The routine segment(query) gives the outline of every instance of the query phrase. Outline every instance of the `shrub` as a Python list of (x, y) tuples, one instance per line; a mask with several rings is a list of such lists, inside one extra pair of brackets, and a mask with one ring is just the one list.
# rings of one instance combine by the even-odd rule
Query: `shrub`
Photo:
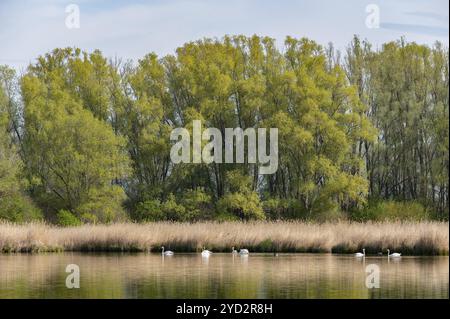
[(178, 198), (171, 194), (170, 193), (166, 200), (162, 202), (156, 199), (151, 199), (138, 203), (135, 210), (130, 215), (133, 220), (149, 222), (154, 221), (172, 221), (189, 222), (211, 218), (213, 205), (212, 203), (211, 196), (205, 192), (203, 188), (189, 189)]
[(293, 199), (270, 198), (262, 202), (263, 207), (265, 213), (268, 218), (277, 220), (284, 219), (282, 220), (299, 219), (304, 220), (308, 219), (308, 214), (301, 204), (299, 200)]
[(161, 205), (160, 200), (146, 200), (146, 201), (138, 203), (135, 210), (132, 212), (131, 216), (133, 220), (147, 222), (164, 220), (165, 218)]
[(217, 208), (219, 214), (230, 214), (244, 220), (257, 219), (265, 219), (265, 215), (258, 195), (256, 192), (239, 192), (226, 195), (218, 201)]
[(206, 219), (211, 212), (211, 196), (205, 192), (203, 188), (197, 188), (199, 189), (190, 190), (186, 191), (181, 200), (181, 204), (185, 209), (184, 215), (182, 217), (182, 221), (194, 221), (202, 218)]
[(162, 206), (162, 210), (166, 220), (175, 221), (180, 221), (184, 219), (185, 218), (186, 210), (182, 205), (178, 204), (174, 195), (170, 194), (168, 197), (168, 199), (164, 202)]
[(318, 211), (312, 215), (309, 219), (309, 220), (322, 223), (325, 222), (336, 222), (342, 220), (346, 220), (347, 218), (346, 214), (342, 211), (339, 209), (335, 207), (334, 207), (326, 211)]
[(218, 212), (216, 215), (215, 220), (219, 222), (235, 222), (239, 221), (239, 217), (231, 213), (227, 212)]
[(271, 219), (281, 219), (286, 217), (287, 216), (287, 212), (289, 208), (289, 204), (288, 200), (284, 199), (276, 198), (270, 198), (262, 202), (263, 209), (267, 217)]
[(41, 211), (35, 206), (29, 198), (24, 195), (19, 194), (15, 194), (7, 197), (0, 196), (0, 220), (6, 220), (12, 222), (20, 223), (41, 220), (43, 219), (43, 215)]
[(414, 221), (429, 220), (431, 215), (423, 205), (415, 201), (406, 202), (392, 201), (371, 201), (368, 206), (359, 210), (350, 211), (350, 218), (357, 221), (365, 221), (369, 220), (380, 221), (392, 221), (399, 220)]
[[(22, 163), (16, 151), (15, 147), (11, 145), (10, 137), (2, 122), (5, 118), (3, 116), (0, 102), (0, 219), (19, 223), (42, 219), (42, 213), (33, 203), (26, 193), (27, 185), (27, 180), (22, 177)], [(1, 84), (0, 86), (0, 95), (1, 93)]]
[(74, 226), (79, 226), (82, 224), (79, 218), (78, 218), (73, 214), (69, 211), (63, 209), (58, 211), (56, 215), (57, 219), (57, 224), (61, 226), (67, 227)]
[(123, 209), (122, 204), (125, 199), (125, 194), (122, 188), (116, 185), (111, 186), (99, 189), (92, 189), (89, 193), (89, 197), (82, 205), (78, 206), (75, 210), (78, 215), (87, 222), (92, 223), (100, 222), (105, 223), (124, 220), (126, 216)]
[(216, 208), (219, 214), (232, 215), (244, 220), (257, 219), (265, 219), (265, 216), (262, 204), (258, 195), (251, 187), (251, 177), (243, 175), (243, 173), (238, 170), (227, 172), (227, 180), (229, 184), (229, 193), (222, 197), (218, 202)]

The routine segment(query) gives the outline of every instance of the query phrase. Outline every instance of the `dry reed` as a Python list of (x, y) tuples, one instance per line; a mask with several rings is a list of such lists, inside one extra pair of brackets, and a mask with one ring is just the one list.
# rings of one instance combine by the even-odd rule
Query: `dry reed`
[(92, 251), (158, 251), (162, 245), (178, 252), (189, 252), (198, 251), (204, 246), (217, 252), (230, 251), (231, 247), (244, 247), (253, 252), (301, 252), (352, 253), (365, 247), (367, 254), (385, 253), (387, 248), (401, 252), (405, 255), (448, 255), (449, 247), (449, 224), (442, 222), (353, 223), (345, 222), (319, 224), (299, 222), (287, 222), (219, 223), (206, 222), (193, 224), (181, 223), (161, 223), (135, 224), (129, 223), (106, 225), (85, 225), (77, 227), (62, 228), (43, 224), (29, 224), (19, 225), (8, 223), (0, 223), (0, 251), (5, 252)]

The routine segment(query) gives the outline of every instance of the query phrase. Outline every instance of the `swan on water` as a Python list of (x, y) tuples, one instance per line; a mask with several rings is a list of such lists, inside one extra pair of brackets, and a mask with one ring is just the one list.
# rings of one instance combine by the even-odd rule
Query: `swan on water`
[(202, 252), (201, 253), (202, 257), (208, 257), (213, 253), (210, 251), (205, 249), (205, 247), (204, 247)]
[(387, 253), (388, 257), (401, 257), (401, 253), (399, 253), (395, 252), (391, 254), (389, 249), (387, 249)]
[(362, 249), (363, 252), (362, 253), (360, 252), (355, 253), (355, 257), (365, 257), (365, 249)]
[(165, 250), (164, 246), (161, 247), (162, 251), (162, 255), (169, 256), (174, 255), (173, 251), (167, 250), (169, 251), (165, 251)]
[(240, 249), (239, 252), (240, 255), (249, 255), (249, 253), (248, 249)]

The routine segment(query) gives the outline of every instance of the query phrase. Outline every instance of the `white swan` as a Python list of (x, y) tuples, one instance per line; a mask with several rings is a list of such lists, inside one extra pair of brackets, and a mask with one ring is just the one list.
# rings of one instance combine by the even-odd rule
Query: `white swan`
[(249, 253), (248, 249), (240, 249), (239, 252), (240, 255), (249, 255)]
[(161, 247), (162, 251), (162, 255), (169, 256), (171, 256), (175, 254), (171, 251), (170, 250), (166, 251), (165, 250), (164, 246)]
[(202, 257), (208, 257), (213, 253), (210, 251), (205, 249), (205, 247), (204, 247), (202, 252), (201, 253)]
[(238, 252), (233, 245), (232, 250), (232, 254), (237, 254)]
[(390, 251), (388, 248), (387, 251), (388, 257), (401, 257), (401, 253), (397, 253), (395, 252), (391, 254), (390, 255)]
[(365, 257), (365, 249), (362, 249), (363, 253), (358, 252), (356, 254), (355, 252), (355, 257)]

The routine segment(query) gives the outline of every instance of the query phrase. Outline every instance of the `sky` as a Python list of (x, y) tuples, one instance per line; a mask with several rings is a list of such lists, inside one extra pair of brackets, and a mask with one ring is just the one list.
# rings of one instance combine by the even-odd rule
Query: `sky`
[[(176, 48), (187, 42), (209, 37), (221, 37), (227, 34), (261, 35), (275, 38), (281, 49), (286, 35), (298, 38), (307, 37), (323, 45), (333, 42), (337, 49), (344, 50), (355, 34), (370, 41), (377, 48), (386, 42), (396, 40), (403, 36), (408, 41), (431, 45), (438, 40), (448, 46), (449, 0), (278, 0), (151, 0), (147, 1), (139, 0), (120, 1), (116, 0), (0, 0), (0, 64), (6, 64), (22, 71), (39, 56), (57, 47), (77, 47), (89, 51), (100, 49), (106, 57), (136, 60), (153, 51), (161, 56), (174, 53)], [(68, 28), (65, 21), (74, 15), (72, 11), (66, 13), (66, 7), (73, 3), (79, 7), (79, 28)], [(374, 23), (372, 17), (377, 13), (379, 24)], [(369, 5), (375, 5), (378, 11), (373, 11)]]

